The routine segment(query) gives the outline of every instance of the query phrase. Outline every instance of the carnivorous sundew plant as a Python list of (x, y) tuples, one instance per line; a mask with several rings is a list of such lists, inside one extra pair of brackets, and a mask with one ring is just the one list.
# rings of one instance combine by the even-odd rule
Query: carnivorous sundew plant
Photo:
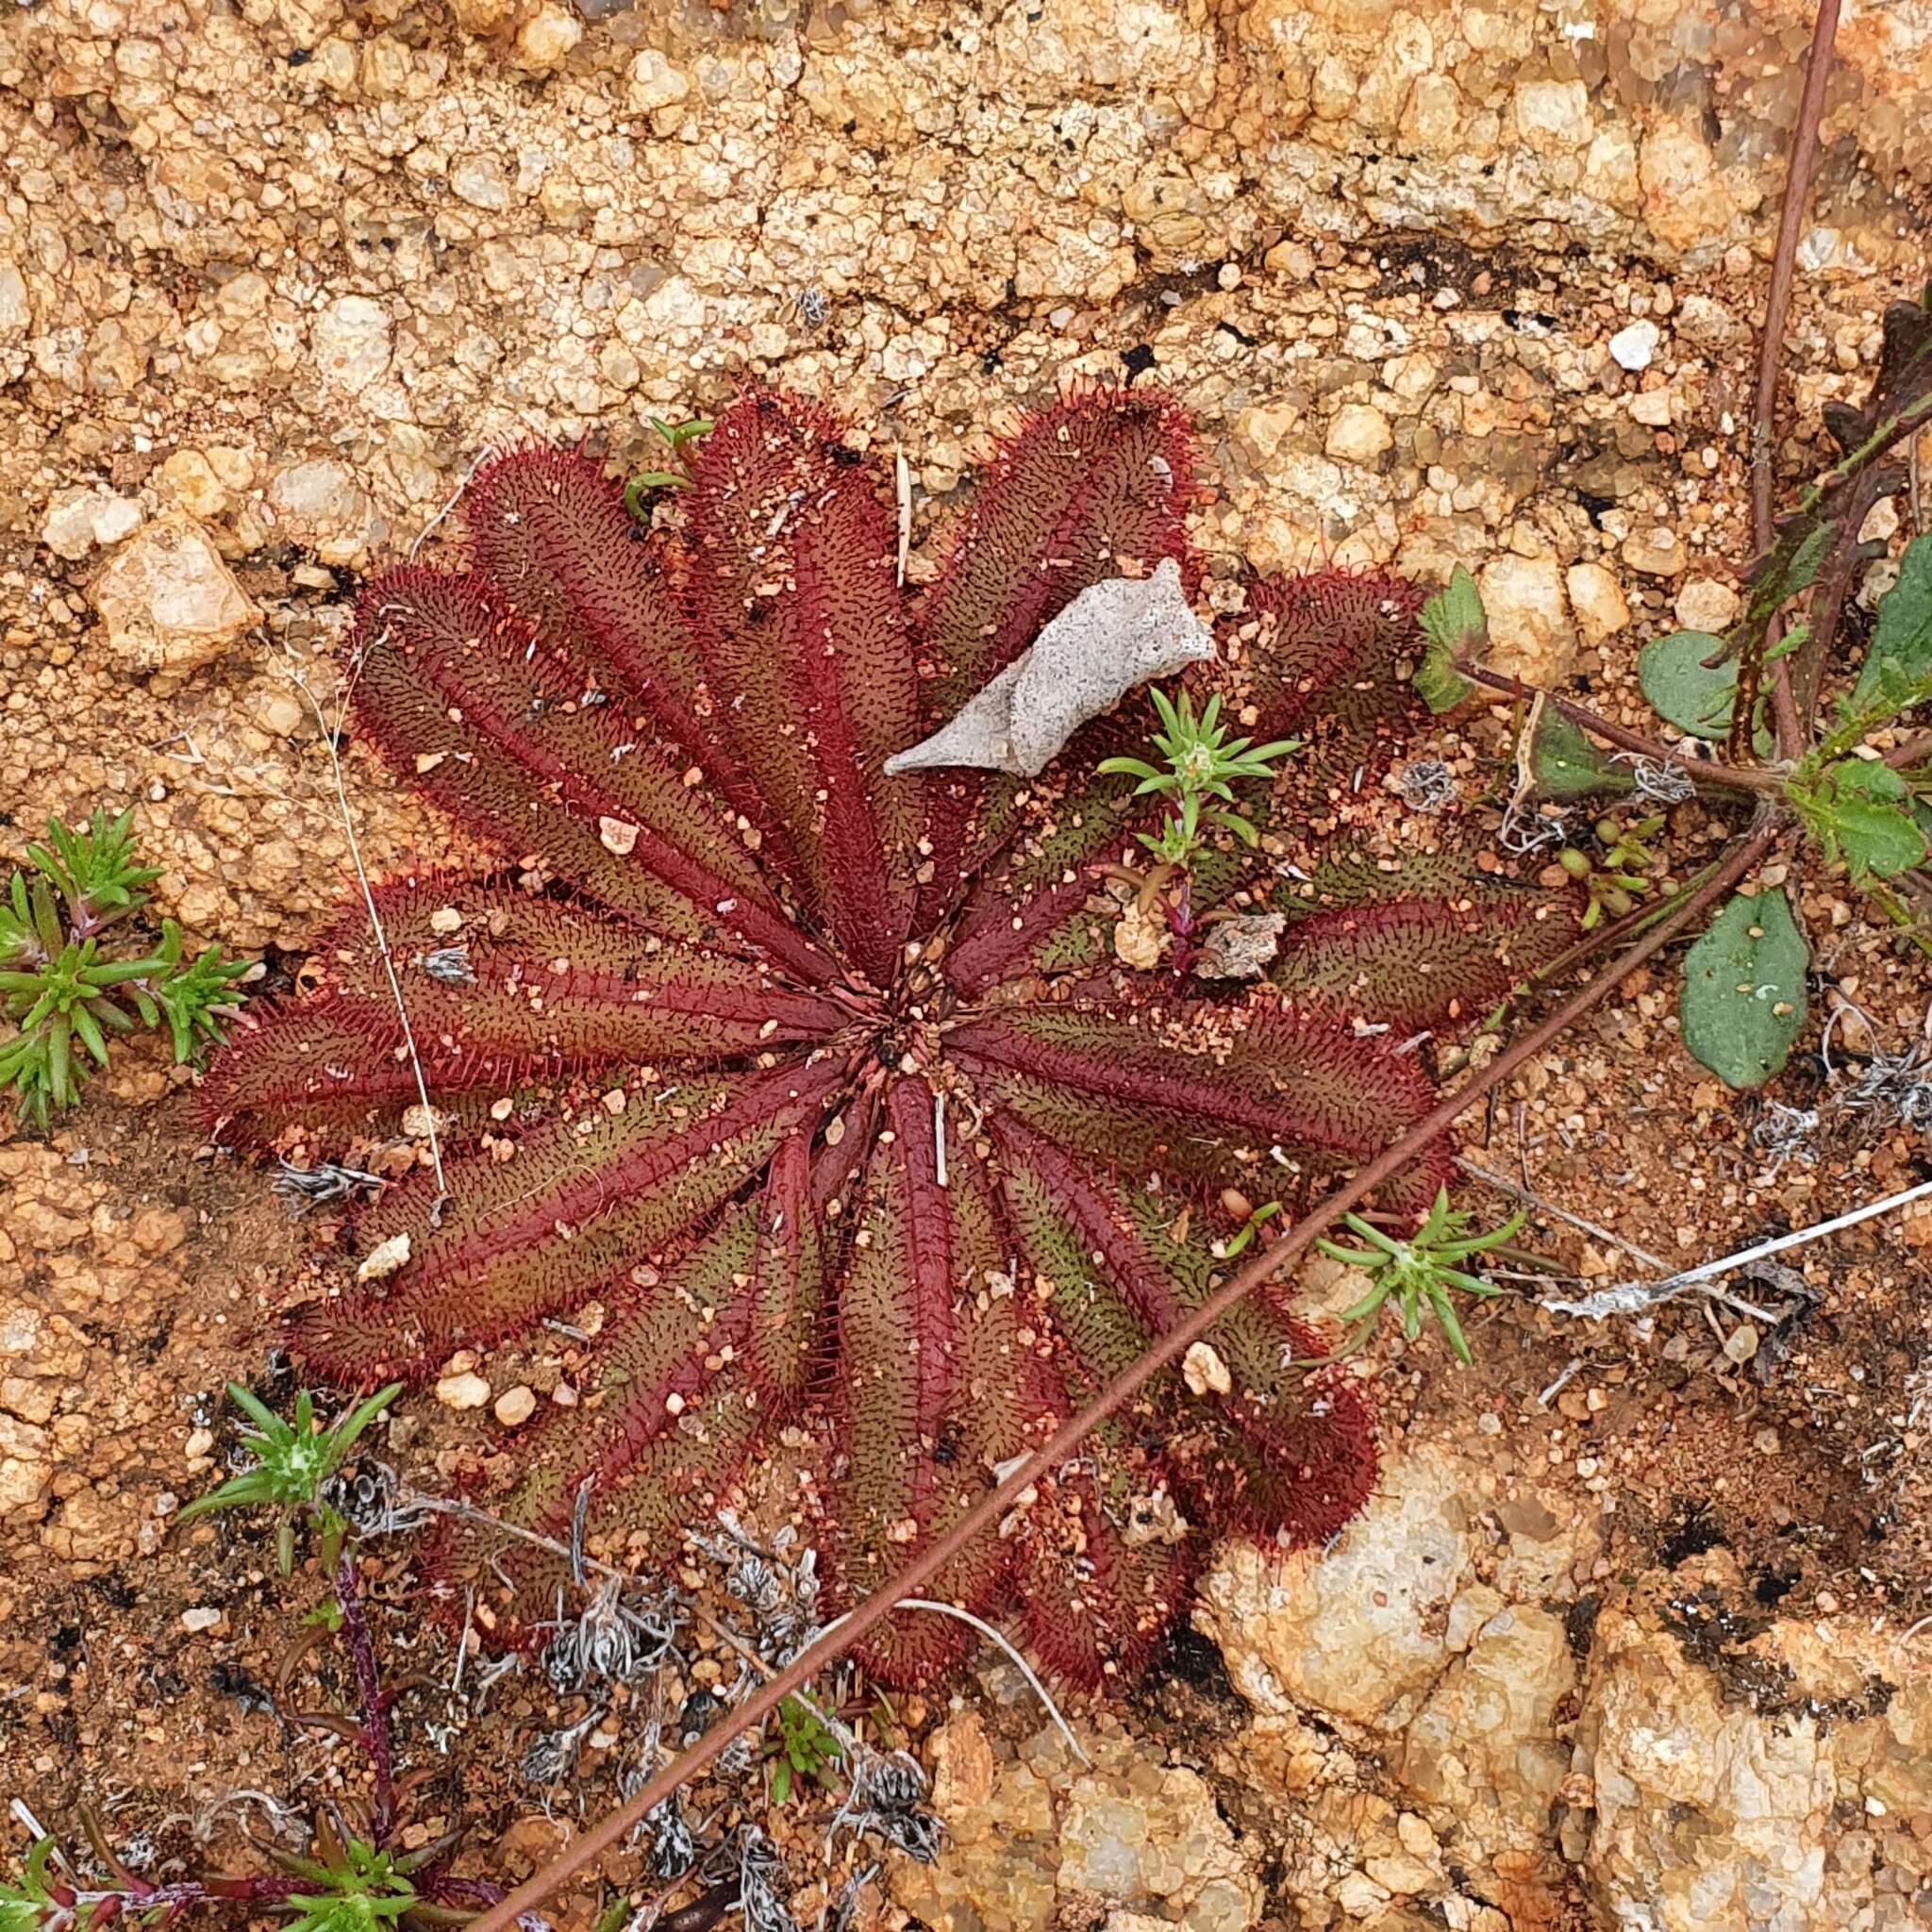
[[(1038, 779), (951, 768), (884, 776), (885, 761), (950, 719), (1088, 587), (1174, 561), (1190, 596), (1201, 588), (1183, 517), (1195, 489), (1187, 424), (1157, 394), (1080, 394), (1032, 417), (994, 458), (928, 585), (902, 590), (891, 500), (840, 423), (794, 398), (751, 393), (679, 450), (687, 479), (643, 529), (587, 456), (534, 451), (496, 458), (471, 486), (465, 569), (396, 568), (366, 587), (357, 615), (356, 725), (399, 774), (504, 859), (491, 877), (405, 876), (375, 894), (451, 1158), (358, 1208), (288, 1330), (299, 1358), (347, 1386), (426, 1379), (456, 1348), (489, 1346), (596, 1298), (607, 1309), (581, 1402), (532, 1429), (508, 1517), (553, 1539), (569, 1533), (581, 1492), (602, 1548), (660, 1553), (786, 1425), (838, 1595), (854, 1601), (933, 1541), (989, 1484), (1221, 1280), (1232, 1197), (1281, 1203), (1269, 1241), (1324, 1177), (1375, 1155), (1434, 1105), (1422, 1035), (1471, 1017), (1576, 940), (1574, 905), (1485, 874), (1454, 848), (1454, 812), (1407, 819), (1380, 778), (1412, 724), (1418, 591), (1373, 572), (1248, 582), (1203, 663), (1162, 694), (1171, 714), (1263, 746), (1197, 817), (1187, 878), (1194, 931), (1239, 924), (1241, 965), (1192, 946), (1132, 967), (1117, 954), (1118, 878), (1173, 810), (1142, 771), (1144, 703), (1084, 725)], [(1206, 1529), (1309, 1541), (1346, 1523), (1374, 1481), (1374, 1431), (1357, 1379), (1306, 1368), (1322, 1347), (1278, 1296), (1257, 1296), (1215, 1331), (1216, 1376), (1167, 1379), (941, 1574), (939, 1593), (968, 1608), (1018, 1606), (1037, 1654), (1087, 1682), (1141, 1663), (1183, 1605)], [(418, 1098), (408, 1041), (364, 917), (323, 941), (316, 990), (252, 1020), (203, 1090), (223, 1139), (312, 1161), (392, 1128)], [(541, 1612), (544, 1557), (460, 1526), (441, 1552), (450, 1573), (518, 1619)], [(862, 1647), (882, 1680), (930, 1680), (972, 1640), (945, 1618), (908, 1617)], [(1387, 1187), (1375, 1209), (1398, 1234), (1419, 1224), (1449, 1174), (1439, 1152)]]

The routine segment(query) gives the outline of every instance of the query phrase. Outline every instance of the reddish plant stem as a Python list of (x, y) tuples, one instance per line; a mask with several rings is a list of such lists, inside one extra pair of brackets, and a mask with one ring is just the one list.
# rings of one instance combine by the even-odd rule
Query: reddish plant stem
[(1907, 739), (1885, 756), (1883, 763), (1895, 770), (1903, 770), (1932, 758), (1932, 732), (1921, 732)]
[[(1807, 210), (1841, 0), (1820, 0), (1789, 160), (1761, 340), (1751, 433), (1750, 466), (1754, 546), (1760, 555), (1771, 547), (1774, 536), (1774, 505), (1776, 396), (1800, 233)], [(1801, 756), (1808, 737), (1808, 722), (1801, 716), (1793, 691), (1789, 659), (1779, 658), (1773, 666), (1773, 713), (1779, 756), (1789, 759)], [(1782, 625), (1774, 619), (1762, 641), (1764, 650), (1775, 644)]]
[(1026, 1489), (1040, 1481), (1258, 1286), (1302, 1256), (1316, 1238), (1412, 1159), (1466, 1111), (1568, 1030), (1629, 974), (1661, 949), (1697, 912), (1743, 877), (1773, 845), (1780, 827), (1763, 809), (1753, 829), (1704, 884), (1529, 1033), (1514, 1043), (1224, 1285), (1208, 1301), (1164, 1335), (898, 1574), (842, 1618), (618, 1808), (608, 1814), (548, 1864), (479, 1917), (470, 1932), (506, 1932), (518, 1916), (534, 1910), (618, 1843), (648, 1812), (714, 1761), (730, 1743), (769, 1717), (786, 1698), (838, 1658), (949, 1564), (974, 1538), (992, 1527)]
[[(1585, 706), (1554, 692), (1542, 691), (1546, 705), (1581, 728), (1622, 748), (1656, 760), (1678, 765), (1696, 782), (1737, 791), (1762, 793), (1780, 791), (1782, 782), (1776, 774), (1761, 769), (1736, 766), (1714, 759), (1684, 760), (1667, 745), (1603, 717)], [(1540, 691), (1518, 679), (1471, 663), (1458, 662), (1456, 669), (1472, 681), (1528, 704)]]
[(396, 1798), (390, 1732), (373, 1638), (360, 1594), (354, 1553), (345, 1549), (338, 1560), (335, 1582), (337, 1598), (342, 1613), (341, 1636), (355, 1673), (363, 1714), (359, 1736), (371, 1763), (373, 1789), (371, 1833), (375, 1847), (385, 1847), (395, 1824)]
[(1774, 537), (1774, 452), (1776, 394), (1798, 244), (1819, 143), (1819, 131), (1840, 12), (1840, 0), (1820, 0), (1790, 151), (1775, 243), (1761, 341), (1751, 435), (1751, 487), (1754, 541), (1759, 551), (1769, 548)]

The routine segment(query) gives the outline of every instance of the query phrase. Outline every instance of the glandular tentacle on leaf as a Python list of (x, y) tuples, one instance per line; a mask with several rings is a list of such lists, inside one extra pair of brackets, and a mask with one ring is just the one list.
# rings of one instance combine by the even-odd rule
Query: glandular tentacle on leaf
[[(465, 570), (395, 569), (363, 591), (356, 630), (358, 733), (408, 784), (496, 855), (490, 875), (420, 874), (376, 890), (382, 945), (362, 908), (320, 941), (301, 995), (258, 1016), (211, 1071), (203, 1099), (222, 1138), (325, 1156), (418, 1132), (418, 1072), (444, 1120), (443, 1191), (423, 1171), (355, 1208), (287, 1323), (294, 1352), (344, 1384), (430, 1380), (455, 1352), (522, 1340), (594, 1302), (575, 1394), (514, 1440), (524, 1474), (498, 1513), (531, 1532), (625, 1563), (658, 1562), (765, 1464), (788, 1505), (814, 1513), (833, 1591), (848, 1601), (888, 1578), (1224, 1276), (1228, 1197), (1259, 1203), (1244, 1239), (1265, 1241), (1318, 1177), (1372, 1159), (1435, 1103), (1412, 1040), (1553, 953), (1542, 902), (1428, 864), (1392, 888), (1294, 900), (1324, 824), (1374, 817), (1373, 770), (1414, 724), (1415, 591), (1373, 573), (1255, 585), (1222, 633), (1225, 660), (1174, 686), (1255, 746), (1305, 742), (1215, 800), (1228, 810), (1150, 888), (1141, 841), (1172, 807), (1096, 765), (1144, 749), (1144, 706), (1090, 722), (1036, 781), (943, 770), (886, 777), (884, 762), (948, 720), (1086, 587), (1174, 559), (1191, 596), (1190, 430), (1171, 401), (1149, 392), (1091, 391), (1036, 414), (998, 452), (928, 590), (902, 589), (887, 479), (818, 407), (754, 391), (691, 447), (688, 482), (644, 531), (590, 457), (524, 451), (491, 461), (472, 484)], [(1220, 1530), (1307, 1542), (1345, 1523), (1374, 1483), (1374, 1431), (1357, 1380), (1308, 1369), (1322, 1347), (1278, 1291), (1251, 1300), (1187, 1375), (1161, 1379), (927, 1589), (994, 1617), (1018, 1599), (1039, 1655), (1086, 1682), (1138, 1670), (1182, 1612), (1206, 1539)], [(509, 1635), (551, 1615), (563, 1559), (466, 1518), (446, 1525), (440, 1559)], [(1193, 978), (1190, 919), (1275, 905), (1291, 915), (1270, 982)], [(863, 1655), (882, 1679), (932, 1681), (970, 1641), (947, 1619), (894, 1618)], [(1174, 914), (1174, 959), (1130, 968), (1115, 945), (1124, 890)], [(1379, 1191), (1392, 1223), (1425, 1207), (1448, 1172), (1440, 1151)]]

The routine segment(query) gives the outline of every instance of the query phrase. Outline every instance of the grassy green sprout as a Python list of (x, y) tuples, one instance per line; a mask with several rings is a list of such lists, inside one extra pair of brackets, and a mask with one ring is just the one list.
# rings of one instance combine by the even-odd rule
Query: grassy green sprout
[(640, 522), (647, 521), (649, 512), (646, 497), (658, 490), (687, 488), (691, 480), (684, 447), (709, 432), (714, 425), (710, 419), (693, 419), (675, 425), (654, 416), (648, 419), (652, 429), (665, 445), (675, 467), (647, 470), (635, 475), (627, 482), (624, 494), (625, 508)]
[(1364, 1270), (1371, 1277), (1371, 1291), (1341, 1315), (1344, 1322), (1357, 1325), (1350, 1345), (1364, 1340), (1391, 1298), (1400, 1309), (1404, 1336), (1411, 1341), (1419, 1337), (1425, 1312), (1433, 1314), (1457, 1358), (1466, 1366), (1473, 1358), (1451, 1299), (1452, 1290), (1486, 1298), (1500, 1292), (1493, 1285), (1456, 1265), (1502, 1245), (1524, 1225), (1525, 1216), (1521, 1210), (1501, 1226), (1487, 1233), (1470, 1235), (1471, 1212), (1450, 1208), (1446, 1189), (1441, 1189), (1420, 1229), (1407, 1241), (1397, 1240), (1356, 1214), (1346, 1215), (1345, 1225), (1370, 1246), (1351, 1249), (1319, 1238), (1316, 1246), (1330, 1258)]
[(164, 920), (158, 946), (131, 958), (111, 928), (145, 905), (157, 870), (133, 863), (130, 811), (111, 820), (98, 810), (82, 832), (50, 821), (47, 842), (28, 847), (26, 871), (14, 873), (0, 905), (0, 1017), (12, 1024), (11, 1036), (0, 1041), (0, 1083), (11, 1084), (25, 1116), (44, 1131), (52, 1112), (73, 1107), (91, 1069), (107, 1064), (110, 1041), (142, 1026), (167, 1029), (176, 1062), (187, 1063), (223, 1038), (223, 1023), (239, 1009), (242, 996), (235, 983), (248, 968), (210, 946), (190, 960), (179, 926)]
[(807, 1701), (788, 1697), (778, 1707), (779, 1740), (774, 1748), (771, 1790), (774, 1804), (787, 1804), (795, 1784), (828, 1782), (841, 1756), (841, 1743), (818, 1711)]
[(312, 1395), (305, 1390), (295, 1395), (292, 1422), (283, 1422), (242, 1384), (227, 1384), (229, 1399), (254, 1421), (258, 1428), (242, 1431), (242, 1441), (258, 1464), (187, 1505), (178, 1514), (181, 1524), (217, 1510), (265, 1506), (279, 1512), (276, 1546), (280, 1573), (288, 1575), (293, 1567), (295, 1524), (298, 1517), (308, 1517), (319, 1534), (324, 1569), (333, 1570), (347, 1531), (343, 1518), (321, 1499), (322, 1487), (343, 1464), (358, 1437), (401, 1391), (402, 1384), (392, 1383), (361, 1401), (326, 1430), (317, 1427)]
[(275, 1862), (293, 1878), (314, 1890), (290, 1893), (284, 1907), (293, 1915), (287, 1923), (287, 1932), (375, 1932), (425, 1907), (410, 1875), (448, 1847), (435, 1843), (417, 1853), (394, 1856), (356, 1836), (339, 1838), (323, 1823), (317, 1830), (317, 1857), (301, 1858), (286, 1854), (274, 1854)]
[[(61, 1897), (67, 1890), (49, 1878), (49, 1866), (57, 1846), (54, 1839), (50, 1836), (38, 1839), (27, 1855), (21, 1881), (17, 1885), (0, 1881), (0, 1932), (38, 1932), (74, 1908)], [(92, 1911), (84, 1918), (75, 1911), (74, 1920), (78, 1932), (86, 1932), (93, 1918)]]
[(1235, 809), (1234, 781), (1271, 779), (1279, 759), (1298, 748), (1299, 741), (1278, 741), (1254, 747), (1246, 737), (1229, 740), (1220, 722), (1220, 696), (1210, 696), (1198, 716), (1187, 692), (1172, 700), (1158, 689), (1149, 692), (1160, 724), (1152, 743), (1163, 762), (1161, 767), (1139, 758), (1112, 757), (1099, 762), (1100, 774), (1127, 775), (1138, 779), (1134, 796), (1158, 795), (1170, 801), (1171, 815), (1158, 834), (1139, 834), (1140, 841), (1160, 863), (1184, 870), (1202, 847), (1208, 829), (1224, 830), (1251, 848), (1259, 839), (1253, 823)]

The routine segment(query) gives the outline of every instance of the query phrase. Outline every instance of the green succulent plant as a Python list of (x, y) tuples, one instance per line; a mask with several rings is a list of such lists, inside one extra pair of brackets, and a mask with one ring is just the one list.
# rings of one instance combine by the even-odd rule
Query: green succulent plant
[(258, 1425), (242, 1432), (242, 1441), (258, 1464), (185, 1506), (176, 1521), (182, 1524), (217, 1510), (265, 1506), (278, 1510), (277, 1553), (281, 1574), (289, 1574), (293, 1565), (295, 1523), (301, 1515), (309, 1517), (321, 1537), (324, 1568), (333, 1569), (347, 1527), (340, 1514), (322, 1499), (323, 1485), (341, 1469), (360, 1435), (401, 1391), (402, 1384), (393, 1382), (362, 1400), (326, 1429), (316, 1427), (313, 1397), (306, 1389), (295, 1395), (292, 1422), (284, 1422), (243, 1386), (230, 1382), (225, 1392)]
[(1139, 758), (1119, 755), (1099, 761), (1097, 773), (1136, 777), (1135, 797), (1158, 795), (1170, 800), (1173, 811), (1158, 832), (1136, 834), (1141, 843), (1161, 863), (1184, 871), (1201, 848), (1208, 829), (1224, 830), (1252, 848), (1259, 837), (1251, 820), (1235, 809), (1234, 780), (1270, 780), (1280, 759), (1299, 748), (1299, 740), (1283, 740), (1254, 747), (1246, 737), (1229, 739), (1220, 721), (1221, 696), (1211, 694), (1198, 715), (1187, 691), (1173, 700), (1157, 688), (1149, 692), (1161, 726), (1152, 740), (1165, 769)]
[(1357, 1214), (1346, 1215), (1344, 1224), (1369, 1246), (1352, 1249), (1321, 1238), (1315, 1245), (1328, 1257), (1367, 1272), (1372, 1281), (1371, 1291), (1343, 1313), (1342, 1320), (1356, 1327), (1350, 1345), (1358, 1344), (1380, 1318), (1384, 1305), (1393, 1300), (1399, 1312), (1406, 1340), (1418, 1339), (1425, 1314), (1433, 1314), (1457, 1358), (1467, 1366), (1473, 1357), (1451, 1298), (1453, 1291), (1486, 1298), (1500, 1292), (1493, 1284), (1456, 1265), (1507, 1242), (1523, 1225), (1526, 1216), (1520, 1211), (1495, 1230), (1473, 1235), (1468, 1232), (1474, 1217), (1468, 1210), (1451, 1209), (1446, 1189), (1441, 1189), (1417, 1233), (1406, 1240), (1397, 1239)]
[(224, 1039), (223, 1024), (241, 1006), (240, 978), (248, 967), (210, 946), (191, 959), (175, 922), (163, 920), (158, 945), (133, 958), (115, 943), (114, 926), (145, 905), (158, 870), (133, 863), (131, 811), (111, 820), (96, 809), (87, 829), (78, 832), (50, 820), (47, 842), (27, 848), (27, 871), (14, 873), (0, 906), (0, 1017), (13, 1024), (11, 1036), (0, 1041), (0, 1082), (11, 1084), (26, 1118), (44, 1130), (53, 1113), (74, 1106), (90, 1070), (108, 1063), (110, 1041), (142, 1026), (166, 1028), (176, 1062), (187, 1063)]

